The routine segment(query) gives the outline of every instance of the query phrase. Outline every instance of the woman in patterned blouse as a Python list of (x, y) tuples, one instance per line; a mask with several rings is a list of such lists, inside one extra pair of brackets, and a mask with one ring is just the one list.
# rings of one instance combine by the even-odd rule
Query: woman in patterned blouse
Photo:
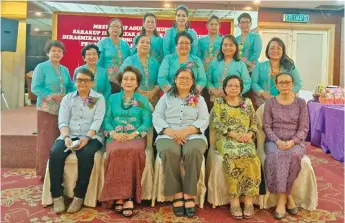
[[(261, 169), (260, 160), (257, 155), (254, 141), (257, 130), (257, 126), (256, 115), (251, 100), (240, 96), (243, 89), (243, 82), (241, 78), (236, 75), (232, 75), (225, 78), (222, 86), (225, 97), (218, 98), (215, 102), (211, 116), (211, 128), (214, 129), (216, 136), (216, 149), (223, 157), (223, 165), (225, 170), (228, 186), (228, 190), (231, 200), (231, 214), (235, 219), (250, 218), (254, 216), (253, 196), (259, 195), (259, 185), (261, 181)], [(243, 214), (240, 205), (239, 197), (244, 195), (244, 205)]]

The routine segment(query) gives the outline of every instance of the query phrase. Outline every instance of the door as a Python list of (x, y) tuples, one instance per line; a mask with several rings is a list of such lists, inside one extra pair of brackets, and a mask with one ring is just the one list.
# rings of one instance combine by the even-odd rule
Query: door
[(316, 86), (321, 83), (328, 84), (328, 35), (327, 31), (312, 31), (308, 30), (304, 31), (300, 30), (293, 30), (293, 45), (292, 58), (301, 75), (303, 85), (302, 90), (314, 91)]

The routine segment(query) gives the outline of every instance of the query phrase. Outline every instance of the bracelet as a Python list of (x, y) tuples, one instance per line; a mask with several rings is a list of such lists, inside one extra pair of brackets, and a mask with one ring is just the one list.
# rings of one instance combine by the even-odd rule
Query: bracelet
[(88, 140), (92, 140), (92, 137), (88, 136), (87, 135)]
[(116, 132), (115, 131), (111, 131), (109, 135), (110, 135), (111, 139), (112, 137)]

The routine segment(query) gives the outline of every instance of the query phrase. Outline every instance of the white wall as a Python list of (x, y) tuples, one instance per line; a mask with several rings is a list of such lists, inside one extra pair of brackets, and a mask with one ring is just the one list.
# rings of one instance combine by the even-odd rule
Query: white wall
[(341, 27), (341, 47), (340, 64), (340, 86), (343, 86), (344, 88), (344, 24), (345, 26), (344, 21), (344, 17), (342, 18)]

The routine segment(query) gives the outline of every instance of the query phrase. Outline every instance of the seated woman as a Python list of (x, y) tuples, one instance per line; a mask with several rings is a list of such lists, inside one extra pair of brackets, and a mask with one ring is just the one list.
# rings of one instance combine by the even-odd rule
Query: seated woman
[(271, 39), (266, 48), (266, 56), (268, 60), (263, 62), (258, 63), (255, 67), (252, 73), (251, 79), (252, 81), (251, 88), (254, 92), (256, 96), (255, 100), (256, 102), (256, 106), (258, 107), (266, 101), (271, 98), (278, 95), (278, 90), (275, 85), (275, 80), (277, 75), (282, 72), (287, 72), (291, 74), (294, 80), (294, 85), (292, 91), (296, 95), (302, 87), (302, 81), (299, 73), (297, 69), (294, 64), (293, 60), (287, 56), (286, 51), (286, 47), (283, 41), (276, 37)]
[(218, 54), (216, 59), (213, 60), (210, 64), (207, 71), (207, 77), (208, 81), (207, 88), (209, 89), (210, 97), (210, 101), (214, 102), (215, 98), (223, 96), (223, 92), (222, 85), (223, 81), (227, 76), (232, 75), (236, 75), (240, 77), (243, 83), (243, 89), (240, 94), (243, 94), (250, 90), (251, 80), (245, 63), (240, 60), (239, 55), (239, 50), (237, 42), (234, 36), (230, 35), (225, 35), (221, 42), (221, 49)]
[(89, 44), (83, 48), (81, 52), (83, 59), (84, 60), (86, 64), (76, 68), (74, 72), (73, 80), (75, 81), (79, 70), (82, 68), (87, 68), (93, 72), (95, 77), (95, 85), (93, 86), (93, 90), (103, 95), (106, 101), (110, 97), (111, 93), (111, 86), (108, 79), (107, 70), (102, 67), (97, 65), (98, 60), (100, 55), (100, 51), (97, 45), (93, 44)]
[[(250, 218), (254, 216), (253, 196), (259, 195), (259, 186), (261, 179), (261, 170), (260, 160), (257, 155), (254, 140), (257, 129), (256, 115), (251, 100), (240, 96), (243, 89), (243, 82), (241, 78), (236, 75), (232, 75), (225, 78), (222, 86), (225, 97), (221, 97), (216, 99), (212, 112), (211, 124), (216, 134), (216, 150), (223, 156), (224, 162), (223, 163), (227, 179), (229, 193), (231, 200), (231, 214), (235, 219)], [(240, 205), (239, 196), (245, 195), (243, 214)]]
[(158, 79), (158, 83), (161, 88), (165, 93), (169, 90), (174, 83), (175, 79), (175, 75), (177, 70), (182, 67), (187, 67), (193, 70), (195, 77), (195, 81), (196, 87), (199, 93), (206, 86), (207, 80), (203, 64), (200, 58), (196, 56), (190, 54), (191, 50), (191, 46), (194, 40), (190, 34), (186, 31), (182, 31), (177, 34), (175, 39), (176, 47), (176, 53), (165, 56), (159, 69)]
[[(171, 89), (161, 97), (157, 105), (153, 114), (153, 124), (158, 134), (156, 141), (157, 152), (161, 158), (164, 170), (165, 177), (164, 196), (173, 196), (173, 210), (176, 216), (181, 216), (185, 214), (189, 217), (193, 217), (196, 213), (194, 198), (197, 194), (197, 184), (200, 174), (203, 159), (203, 155), (207, 147), (207, 140), (204, 133), (209, 123), (209, 115), (206, 103), (195, 87), (195, 77), (192, 69), (184, 67), (177, 70)], [(185, 171), (184, 181), (181, 177), (180, 164), (181, 157), (182, 157)]]
[(145, 137), (150, 127), (152, 127), (152, 115), (147, 97), (135, 92), (141, 83), (141, 74), (139, 70), (131, 66), (127, 66), (119, 75), (118, 80), (123, 90), (121, 92), (111, 95), (107, 105), (106, 113), (103, 124), (105, 131), (109, 132), (109, 136), (107, 140), (106, 147), (107, 157), (105, 163), (105, 176), (103, 189), (99, 200), (103, 202), (112, 202), (116, 200), (115, 210), (119, 213), (121, 213), (126, 217), (132, 216), (134, 207), (133, 200), (140, 204), (142, 191), (141, 184), (141, 178), (145, 164), (145, 155), (146, 141)]
[(298, 175), (301, 168), (301, 160), (305, 153), (305, 147), (303, 143), (308, 133), (309, 123), (307, 107), (306, 103), (303, 99), (296, 97), (291, 93), (294, 85), (294, 80), (291, 74), (287, 73), (282, 73), (277, 75), (276, 80), (276, 85), (279, 93), (276, 97), (269, 100), (265, 104), (263, 122), (263, 126), (266, 137), (265, 151), (266, 155), (264, 168), (266, 184), (268, 189), (271, 193), (276, 193), (280, 194), (278, 203), (273, 216), (279, 219), (284, 218), (286, 210), (290, 214), (297, 214), (298, 210), (291, 194), (292, 186)]
[(65, 152), (66, 148), (72, 146), (72, 141), (80, 140), (80, 144), (76, 149), (76, 155), (78, 159), (78, 179), (74, 191), (74, 198), (67, 211), (69, 213), (74, 213), (80, 210), (83, 204), (83, 200), (86, 193), (94, 163), (94, 156), (97, 151), (103, 147), (104, 140), (104, 136), (103, 132), (99, 130), (102, 124), (105, 113), (105, 101), (103, 96), (91, 89), (94, 84), (94, 75), (88, 68), (80, 68), (76, 76), (76, 83), (77, 91), (67, 94), (62, 100), (59, 111), (59, 122), (60, 136), (56, 141), (51, 150), (49, 161), (49, 168), (51, 192), (54, 202), (53, 212), (60, 213), (65, 210), (64, 200), (62, 194), (63, 189), (61, 187), (64, 171), (65, 161), (71, 150)]
[(143, 74), (140, 86), (137, 91), (139, 93), (146, 96), (152, 105), (155, 106), (159, 100), (159, 96), (160, 88), (157, 83), (158, 70), (160, 65), (150, 54), (151, 43), (151, 39), (146, 34), (140, 34), (136, 39), (135, 46), (136, 44), (137, 53), (132, 56), (128, 57), (123, 63), (120, 68), (120, 71), (123, 71), (126, 67), (130, 65), (135, 67)]

